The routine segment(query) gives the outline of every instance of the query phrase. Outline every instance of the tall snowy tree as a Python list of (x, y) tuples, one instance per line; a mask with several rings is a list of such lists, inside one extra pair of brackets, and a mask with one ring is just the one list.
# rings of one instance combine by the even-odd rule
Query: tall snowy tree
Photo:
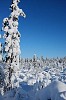
[(2, 43), (0, 43), (0, 61), (2, 61)]
[(37, 58), (36, 54), (34, 54), (33, 59), (33, 66), (36, 67), (37, 62)]
[(25, 19), (26, 16), (22, 9), (19, 9), (18, 4), (20, 1), (21, 0), (12, 0), (12, 5), (10, 6), (11, 12), (11, 13), (8, 18), (4, 18), (3, 21), (3, 25), (2, 30), (5, 32), (3, 38), (5, 39), (4, 50), (5, 51), (4, 56), (5, 62), (10, 66), (8, 68), (9, 72), (7, 76), (8, 76), (9, 80), (9, 82), (8, 82), (10, 85), (11, 81), (12, 72), (14, 69), (14, 71), (19, 69), (19, 56), (21, 52), (20, 49), (20, 34), (18, 30), (18, 24), (19, 16), (23, 16)]

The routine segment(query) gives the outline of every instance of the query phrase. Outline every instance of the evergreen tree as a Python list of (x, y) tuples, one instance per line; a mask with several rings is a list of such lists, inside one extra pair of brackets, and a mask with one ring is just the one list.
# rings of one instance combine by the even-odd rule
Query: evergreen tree
[(2, 43), (0, 43), (0, 61), (2, 61)]
[(18, 4), (20, 1), (21, 0), (12, 0), (12, 5), (10, 6), (11, 12), (10, 16), (8, 18), (4, 18), (3, 21), (3, 25), (2, 30), (5, 32), (3, 37), (5, 40), (4, 49), (5, 53), (4, 51), (4, 56), (5, 62), (9, 65), (8, 69), (8, 73), (6, 79), (8, 76), (9, 82), (8, 80), (8, 84), (11, 84), (11, 78), (13, 70), (16, 72), (17, 69), (19, 69), (19, 56), (21, 52), (20, 49), (20, 34), (18, 30), (18, 22), (19, 18), (18, 20), (19, 16), (23, 16), (25, 19), (26, 16), (23, 11), (22, 9), (19, 9)]
[(37, 63), (37, 58), (36, 54), (34, 54), (33, 59), (33, 63), (34, 69), (36, 67)]

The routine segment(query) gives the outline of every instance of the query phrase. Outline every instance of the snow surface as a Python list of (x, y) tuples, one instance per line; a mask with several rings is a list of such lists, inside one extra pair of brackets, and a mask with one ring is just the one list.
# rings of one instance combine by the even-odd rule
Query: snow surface
[(5, 94), (2, 98), (2, 95), (0, 96), (1, 100), (66, 100), (66, 84), (63, 83), (59, 81), (55, 81), (53, 82), (46, 87), (40, 90), (35, 93), (34, 92), (36, 91), (33, 91), (33, 87), (31, 87), (27, 85), (25, 86), (24, 84), (24, 88), (21, 87), (13, 89), (5, 93)]
[[(51, 59), (47, 60), (44, 61), (46, 62), (42, 62), (40, 59), (39, 62), (40, 63), (38, 66), (38, 59), (36, 59), (36, 66), (34, 66), (34, 61), (30, 62), (30, 60), (27, 61), (29, 62), (25, 62), (24, 58), (22, 61), (22, 64), (20, 61), (20, 66), (19, 70), (14, 69), (17, 71), (12, 73), (11, 81), (12, 85), (14, 88), (9, 91), (6, 91), (4, 95), (2, 92), (2, 90), (1, 93), (3, 95), (0, 95), (1, 100), (66, 100), (66, 66), (65, 68), (66, 64), (66, 60), (65, 60), (66, 58), (64, 58), (60, 64), (59, 62), (59, 58), (58, 60), (56, 59), (52, 59), (52, 62)], [(7, 64), (1, 62), (0, 64), (1, 70), (3, 70), (5, 74), (6, 72), (6, 65), (8, 69), (9, 65), (8, 67)], [(47, 67), (47, 63), (49, 64)], [(0, 89), (1, 91), (2, 89), (1, 87)], [(51, 60), (51, 64), (50, 62)], [(5, 80), (6, 82), (6, 79)]]
[(55, 81), (53, 82), (43, 89), (42, 89), (36, 93), (35, 100), (49, 100), (47, 99), (56, 100), (66, 100), (66, 84), (63, 83), (59, 81)]

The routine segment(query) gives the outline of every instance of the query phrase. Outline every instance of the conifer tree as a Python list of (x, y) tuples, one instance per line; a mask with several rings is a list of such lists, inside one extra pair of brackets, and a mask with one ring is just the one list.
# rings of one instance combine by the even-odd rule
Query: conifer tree
[(19, 9), (18, 4), (20, 1), (21, 0), (12, 0), (12, 3), (10, 7), (11, 11), (11, 13), (8, 18), (4, 18), (3, 21), (3, 25), (2, 30), (4, 31), (4, 35), (3, 38), (5, 39), (4, 50), (5, 51), (4, 56), (5, 62), (9, 65), (8, 70), (9, 71), (8, 75), (7, 75), (9, 79), (8, 84), (11, 84), (11, 78), (13, 69), (14, 71), (18, 69), (19, 69), (19, 56), (21, 52), (20, 49), (20, 34), (18, 30), (18, 24), (19, 16), (23, 16), (25, 19), (26, 16), (22, 9)]
[(0, 43), (0, 61), (2, 61), (2, 43)]

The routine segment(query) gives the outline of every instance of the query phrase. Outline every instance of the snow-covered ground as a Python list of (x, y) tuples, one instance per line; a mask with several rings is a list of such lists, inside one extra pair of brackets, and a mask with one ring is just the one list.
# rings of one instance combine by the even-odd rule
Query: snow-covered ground
[[(0, 100), (66, 100), (66, 58), (61, 59), (59, 58), (57, 59), (46, 59), (43, 61), (40, 59), (36, 59), (35, 61), (31, 60), (25, 61), (25, 59), (22, 59), (22, 62), (20, 63), (20, 67), (18, 71), (12, 73), (12, 77), (11, 81), (12, 83), (13, 89), (12, 89), (9, 91), (5, 92), (5, 94), (4, 95), (0, 95)], [(1, 63), (0, 64), (1, 70), (4, 66), (5, 68), (5, 64)]]

